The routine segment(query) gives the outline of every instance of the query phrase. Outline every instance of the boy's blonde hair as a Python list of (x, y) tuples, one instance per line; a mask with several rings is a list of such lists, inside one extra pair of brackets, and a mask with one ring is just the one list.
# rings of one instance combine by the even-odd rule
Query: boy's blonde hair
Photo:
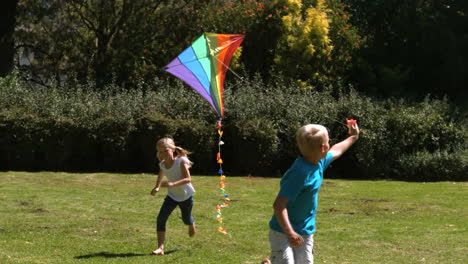
[(173, 139), (168, 137), (166, 137), (158, 140), (156, 144), (156, 149), (158, 149), (158, 147), (168, 147), (175, 150), (176, 156), (177, 157), (187, 157), (191, 152), (175, 145), (175, 143)]
[(308, 124), (298, 129), (296, 133), (296, 142), (302, 155), (308, 155), (316, 153), (320, 149), (319, 147), (323, 144), (327, 144), (326, 140), (328, 136), (328, 131), (324, 126), (315, 124)]

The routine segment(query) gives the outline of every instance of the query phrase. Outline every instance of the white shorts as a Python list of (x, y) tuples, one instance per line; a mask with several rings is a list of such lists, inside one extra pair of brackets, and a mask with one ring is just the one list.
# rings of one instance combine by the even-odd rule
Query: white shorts
[(269, 235), (269, 239), (271, 248), (271, 253), (270, 260), (272, 264), (313, 264), (313, 235), (302, 236), (305, 242), (298, 248), (293, 248), (290, 246), (286, 236), (284, 233), (278, 232), (270, 229)]

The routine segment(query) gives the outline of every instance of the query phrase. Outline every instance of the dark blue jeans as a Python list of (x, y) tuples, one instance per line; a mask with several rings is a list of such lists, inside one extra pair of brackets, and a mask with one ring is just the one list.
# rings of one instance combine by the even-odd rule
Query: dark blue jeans
[(193, 196), (184, 201), (178, 202), (174, 200), (167, 195), (157, 217), (157, 232), (166, 232), (166, 223), (170, 215), (177, 206), (180, 208), (183, 222), (187, 225), (192, 225), (194, 221), (192, 214), (191, 216), (194, 201), (193, 200)]

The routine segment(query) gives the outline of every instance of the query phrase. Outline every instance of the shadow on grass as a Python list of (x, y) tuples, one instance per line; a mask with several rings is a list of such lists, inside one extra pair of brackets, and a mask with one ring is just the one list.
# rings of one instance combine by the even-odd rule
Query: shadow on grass
[[(132, 253), (116, 253), (104, 252), (100, 252), (98, 253), (91, 254), (85, 255), (76, 256), (73, 258), (78, 259), (85, 259), (101, 257), (104, 258), (126, 258), (135, 257), (146, 256), (150, 256), (150, 254)], [(165, 255), (168, 255), (176, 251), (176, 250), (165, 251)]]

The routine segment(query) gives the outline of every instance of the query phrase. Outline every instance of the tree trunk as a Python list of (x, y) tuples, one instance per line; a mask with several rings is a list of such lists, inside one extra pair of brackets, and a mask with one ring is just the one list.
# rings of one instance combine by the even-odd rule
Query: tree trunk
[(4, 77), (10, 73), (13, 68), (13, 61), (15, 50), (13, 36), (14, 31), (16, 23), (16, 12), (18, 0), (3, 0), (0, 10), (0, 77)]

